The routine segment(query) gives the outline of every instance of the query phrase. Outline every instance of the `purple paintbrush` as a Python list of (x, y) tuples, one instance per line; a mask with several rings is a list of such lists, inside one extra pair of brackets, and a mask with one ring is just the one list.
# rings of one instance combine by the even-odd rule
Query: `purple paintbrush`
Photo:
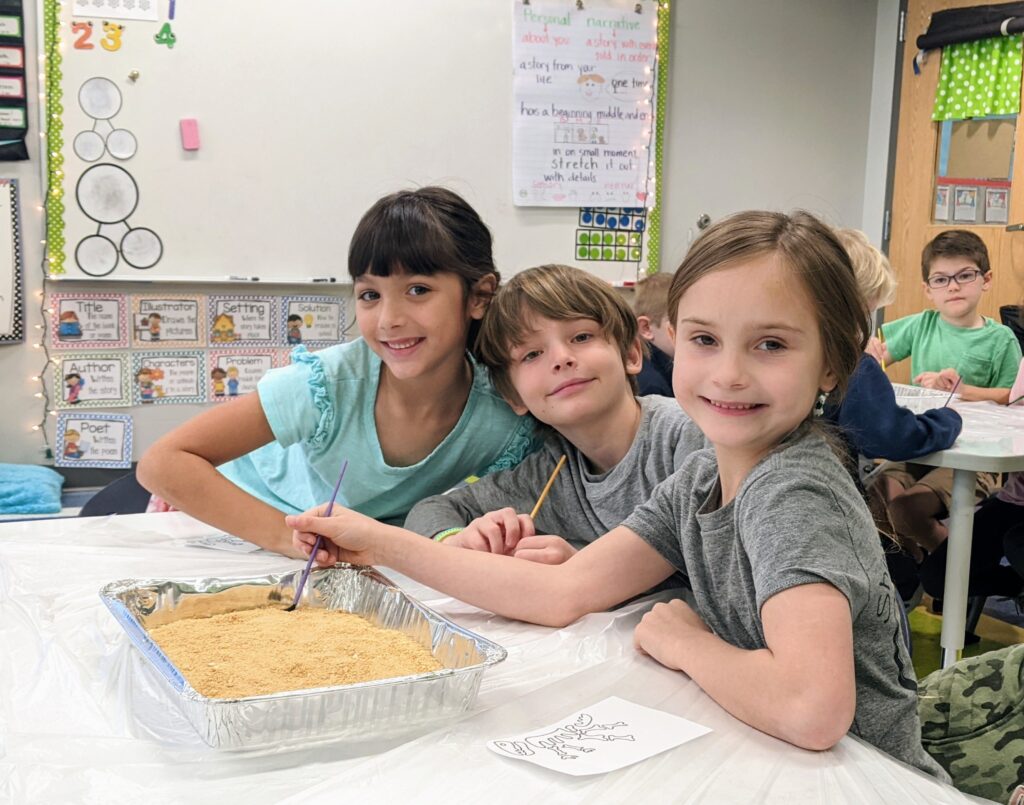
[[(323, 538), (321, 535), (317, 535), (316, 541), (308, 559), (296, 590), (293, 602), (285, 611), (289, 612), (295, 610), (299, 602), (317, 553), (321, 547)], [(324, 513), (323, 517), (328, 517), (331, 515), (335, 501), (339, 492), (348, 463), (347, 459), (343, 461), (338, 480)]]

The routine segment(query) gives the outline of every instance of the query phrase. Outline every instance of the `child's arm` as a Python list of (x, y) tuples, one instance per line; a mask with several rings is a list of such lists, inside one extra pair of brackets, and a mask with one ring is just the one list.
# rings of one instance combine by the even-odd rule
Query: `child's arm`
[(143, 456), (136, 469), (139, 483), (175, 507), (209, 524), (268, 549), (291, 556), (300, 555), (291, 543), (291, 530), (285, 525), (283, 513), (239, 488), (216, 470), (218, 466), (275, 440), (256, 392), (228, 404), (220, 405), (195, 417), (158, 440)]
[(871, 337), (868, 342), (865, 348), (865, 352), (881, 364), (890, 365), (893, 363), (892, 358), (886, 345), (878, 337)]
[(453, 597), (503, 616), (549, 626), (565, 626), (585, 614), (603, 610), (642, 593), (671, 576), (675, 569), (653, 548), (625, 526), (613, 530), (560, 564), (518, 561), (512, 557), (479, 551), (451, 550), (404, 529), (386, 525), (352, 511), (335, 507), (332, 518), (319, 517), (324, 507), (319, 507), (305, 514), (288, 516), (287, 523), (295, 529), (294, 544), (308, 555), (318, 533), (330, 541), (317, 557), (318, 564), (329, 565), (337, 560), (366, 565), (384, 565)]
[(939, 380), (931, 387), (951, 391), (955, 390), (956, 394), (964, 401), (968, 402), (983, 401), (991, 401), (1001, 405), (1007, 405), (1010, 399), (1010, 388), (986, 388), (962, 383), (961, 378), (955, 369), (945, 369), (937, 373)]
[[(428, 497), (417, 503), (410, 511), (404, 523), (405, 528), (425, 536), (432, 537), (441, 532), (453, 528), (465, 528), (478, 518), (508, 507), (519, 513), (529, 513), (539, 493), (559, 458), (545, 448), (525, 458), (517, 467), (487, 475), (474, 482), (442, 494)], [(553, 486), (549, 498), (558, 499), (563, 493), (564, 478), (558, 478)]]
[(802, 748), (820, 750), (831, 748), (846, 734), (852, 724), (856, 703), (851, 614), (846, 596), (827, 583), (813, 583), (792, 587), (769, 598), (761, 608), (766, 649), (748, 650), (735, 647), (713, 634), (690, 607), (681, 601), (658, 604), (642, 619), (635, 632), (635, 645), (668, 667), (685, 672), (722, 707), (749, 725)]

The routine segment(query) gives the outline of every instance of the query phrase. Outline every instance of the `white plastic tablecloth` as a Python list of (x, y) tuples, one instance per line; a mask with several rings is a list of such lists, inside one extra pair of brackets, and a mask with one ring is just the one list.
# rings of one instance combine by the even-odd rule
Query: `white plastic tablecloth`
[[(106, 582), (126, 578), (186, 578), (254, 575), (295, 569), (300, 563), (267, 553), (242, 555), (185, 546), (186, 540), (214, 532), (186, 515), (177, 513), (0, 524), (0, 801), (16, 803), (126, 803), (427, 802), (475, 802), (618, 803), (627, 801), (697, 803), (948, 803), (975, 801), (849, 736), (827, 753), (806, 752), (756, 731), (728, 715), (683, 674), (670, 671), (633, 651), (632, 630), (652, 600), (637, 601), (615, 612), (591, 615), (560, 631), (511, 621), (472, 608), (389, 573), (406, 590), (443, 614), (505, 646), (510, 657), (485, 674), (476, 707), (464, 720), (404, 739), (353, 744), (333, 743), (261, 754), (223, 753), (208, 749), (157, 686), (146, 684), (146, 664), (96, 594)], [(712, 728), (712, 733), (633, 766), (604, 775), (576, 779), (492, 754), (484, 742), (548, 723), (611, 694), (668, 711)]]

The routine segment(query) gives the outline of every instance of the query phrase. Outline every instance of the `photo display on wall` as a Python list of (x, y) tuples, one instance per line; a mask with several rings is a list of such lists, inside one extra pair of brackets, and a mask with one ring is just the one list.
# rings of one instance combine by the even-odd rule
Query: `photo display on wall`
[(54, 385), (57, 408), (120, 407), (132, 404), (128, 383), (129, 353), (115, 353), (87, 353), (61, 354), (54, 364)]
[(130, 468), (132, 461), (133, 435), (133, 421), (130, 415), (102, 413), (76, 413), (58, 413), (56, 442), (57, 446), (55, 464), (62, 467), (107, 468)]

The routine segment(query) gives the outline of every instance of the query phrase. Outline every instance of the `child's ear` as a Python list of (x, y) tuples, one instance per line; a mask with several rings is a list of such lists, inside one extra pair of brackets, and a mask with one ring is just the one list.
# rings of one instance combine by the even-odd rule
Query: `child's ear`
[(636, 375), (641, 371), (643, 363), (643, 348), (639, 336), (630, 346), (626, 353), (624, 364), (627, 375)]
[(991, 270), (982, 275), (982, 291), (986, 291), (990, 288), (992, 279), (992, 274)]
[(838, 384), (838, 380), (835, 375), (830, 369), (826, 369), (823, 373), (818, 387), (825, 393), (830, 393), (835, 389)]
[(471, 318), (481, 320), (497, 288), (497, 277), (492, 273), (488, 273), (474, 283), (470, 291), (468, 302), (468, 311)]
[(645, 315), (639, 315), (637, 319), (639, 336), (645, 340), (653, 340), (654, 335), (651, 318)]
[(530, 412), (521, 400), (516, 393), (510, 396), (502, 395), (506, 402), (516, 415), (522, 416)]

